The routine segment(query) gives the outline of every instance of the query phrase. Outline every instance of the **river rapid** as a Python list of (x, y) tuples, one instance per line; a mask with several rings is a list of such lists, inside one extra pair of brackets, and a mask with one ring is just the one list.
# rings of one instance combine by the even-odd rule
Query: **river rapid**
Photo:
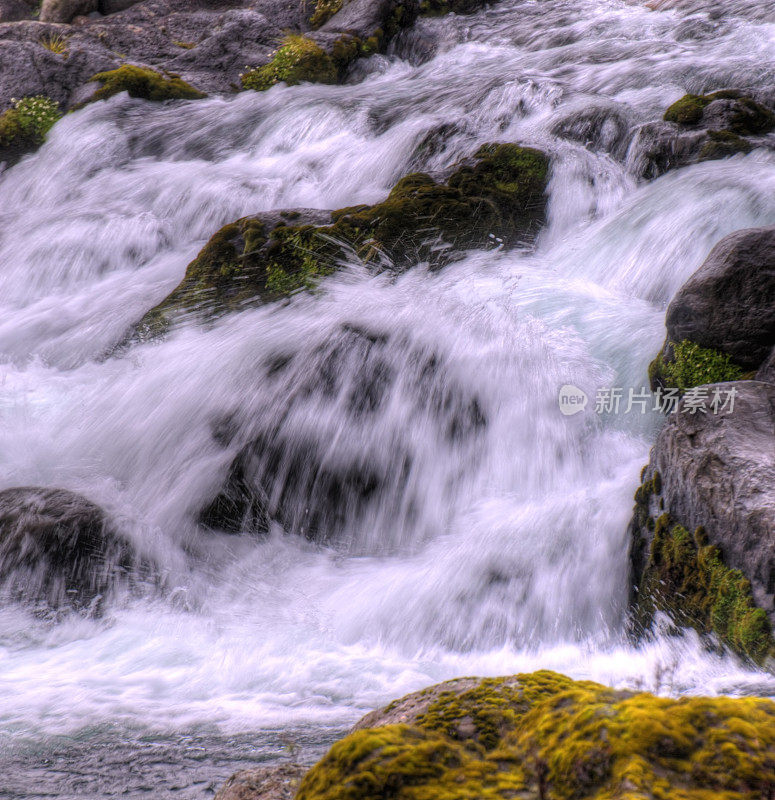
[[(0, 798), (203, 798), (239, 766), (291, 757), (311, 761), (364, 712), (425, 685), (464, 674), (494, 675), (548, 668), (614, 685), (674, 693), (775, 693), (775, 679), (703, 647), (693, 633), (632, 646), (625, 637), (628, 538), (633, 493), (659, 423), (658, 414), (595, 414), (597, 388), (644, 386), (648, 363), (662, 344), (666, 303), (722, 236), (740, 228), (775, 224), (775, 155), (765, 150), (673, 171), (651, 182), (638, 181), (634, 132), (685, 93), (728, 87), (770, 90), (775, 83), (775, 21), (770, 0), (703, 2), (643, 5), (612, 0), (506, 0), (473, 16), (423, 20), (386, 55), (364, 61), (348, 86), (304, 85), (171, 105), (153, 105), (121, 95), (64, 117), (41, 150), (0, 175), (0, 487), (39, 485), (74, 489), (105, 508), (140, 546), (166, 566), (166, 592), (114, 600), (101, 618), (43, 619), (19, 604), (0, 607)], [(183, 324), (164, 340), (119, 347), (131, 325), (179, 284), (187, 265), (217, 228), (249, 213), (278, 208), (333, 208), (380, 201), (400, 177), (415, 170), (441, 171), (491, 141), (521, 142), (551, 155), (548, 222), (533, 249), (473, 252), (438, 273), (419, 265), (401, 276), (374, 276), (354, 262), (311, 296), (225, 316), (212, 325)], [(285, 436), (317, 442), (334, 461), (370, 465), (402, 478), (356, 521), (344, 519), (337, 543), (324, 547), (274, 529), (267, 538), (218, 534), (196, 527), (195, 512), (218, 487), (241, 442), (222, 448), (213, 438), (213, 423), (230, 415), (282, 424)], [(355, 351), (336, 367), (345, 386), (378, 361), (385, 371), (378, 410), (355, 416), (341, 393), (312, 393), (287, 403), (292, 391), (355, 331), (367, 331), (378, 346)], [(556, 397), (563, 384), (577, 385), (592, 399), (586, 413), (563, 417)], [(592, 141), (568, 139), (568, 126), (593, 108), (605, 119)], [(429, 403), (416, 366), (425, 359), (437, 364), (430, 392), (446, 392), (450, 403)], [(473, 403), (481, 420), (463, 438), (442, 435)], [(269, 381), (263, 365), (291, 352), (294, 367)]]

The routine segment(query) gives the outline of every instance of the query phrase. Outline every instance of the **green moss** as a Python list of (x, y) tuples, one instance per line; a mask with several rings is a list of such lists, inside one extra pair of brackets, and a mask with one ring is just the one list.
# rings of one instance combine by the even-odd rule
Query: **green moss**
[(332, 17), (341, 10), (344, 4), (344, 0), (317, 0), (314, 10), (309, 21), (311, 26), (316, 29), (322, 26)]
[(728, 132), (742, 136), (761, 134), (775, 129), (775, 114), (752, 99), (735, 90), (724, 90), (704, 95), (687, 94), (668, 108), (664, 115), (664, 121), (691, 126), (700, 124), (705, 109), (712, 101), (721, 99), (734, 100), (736, 105), (729, 124)]
[(258, 91), (264, 91), (281, 82), (291, 85), (307, 82), (330, 84), (336, 83), (339, 75), (337, 67), (329, 54), (310, 38), (302, 35), (287, 35), (269, 63), (243, 73), (241, 77), (243, 88)]
[(56, 122), (62, 116), (57, 104), (49, 98), (44, 96), (33, 96), (11, 101), (13, 105), (0, 116), (0, 147), (7, 148), (33, 149), (42, 144), (47, 134)]
[[(527, 675), (484, 680), (471, 690), (442, 692), (429, 711), (408, 723), (356, 731), (333, 746), (327, 755), (307, 773), (298, 790), (297, 800), (490, 800), (512, 798), (527, 800), (637, 800), (761, 800), (775, 787), (775, 703), (758, 698), (657, 698), (650, 694), (616, 691), (592, 682), (576, 681), (547, 671)], [(459, 730), (469, 730), (481, 719), (487, 746), (467, 739), (462, 743)]]
[(725, 158), (741, 153), (745, 154), (751, 152), (753, 146), (745, 139), (731, 131), (709, 131), (709, 139), (702, 147), (699, 153), (699, 161), (713, 160)]
[(671, 105), (666, 111), (663, 118), (666, 121), (684, 125), (695, 125), (699, 124), (702, 118), (704, 109), (711, 101), (710, 96), (688, 94), (683, 97)]
[(775, 643), (766, 613), (755, 604), (749, 582), (740, 571), (726, 566), (718, 548), (709, 544), (702, 528), (693, 535), (683, 526), (672, 523), (668, 515), (664, 514), (657, 519), (653, 537), (639, 588), (638, 611), (645, 623), (659, 610), (669, 613), (676, 623), (684, 627), (689, 626), (704, 634), (715, 634), (721, 642), (739, 655), (758, 663), (775, 654)]
[(678, 343), (670, 342), (666, 359), (661, 353), (649, 366), (648, 373), (651, 386), (655, 388), (659, 386), (677, 388), (682, 391), (695, 386), (739, 380), (745, 375), (743, 369), (734, 363), (728, 354), (709, 348), (704, 348), (688, 339)]
[(91, 80), (102, 84), (93, 96), (92, 100), (103, 100), (125, 91), (132, 97), (159, 102), (180, 99), (187, 100), (203, 98), (207, 96), (188, 84), (178, 76), (171, 73), (163, 74), (152, 69), (130, 65), (123, 65), (117, 69), (97, 74)]
[(424, 261), (438, 268), (454, 258), (454, 248), (492, 247), (524, 240), (538, 225), (544, 213), (548, 160), (541, 152), (509, 144), (487, 145), (455, 171), (445, 183), (438, 183), (427, 175), (417, 173), (402, 178), (383, 202), (370, 206), (349, 207), (331, 213), (332, 224), (320, 226), (294, 224), (287, 213), (284, 222), (267, 231), (259, 218), (247, 218), (226, 226), (214, 236), (188, 268), (184, 279), (174, 292), (144, 318), (140, 328), (149, 335), (165, 330), (162, 321), (174, 314), (196, 309), (207, 313), (228, 311), (249, 302), (269, 302), (286, 297), (294, 291), (314, 288), (321, 278), (331, 274), (354, 254), (375, 269), (405, 269)]

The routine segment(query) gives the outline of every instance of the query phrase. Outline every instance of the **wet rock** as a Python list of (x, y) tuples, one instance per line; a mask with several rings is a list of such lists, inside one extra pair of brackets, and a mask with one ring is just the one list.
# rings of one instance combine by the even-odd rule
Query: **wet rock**
[[(655, 797), (655, 787), (665, 786), (665, 798), (678, 785), (685, 800), (699, 800), (712, 795), (733, 794), (740, 800), (761, 800), (775, 784), (775, 703), (757, 698), (660, 698), (643, 692), (617, 691), (589, 681), (575, 681), (552, 672), (544, 671), (508, 677), (451, 681), (396, 701), (384, 710), (382, 720), (371, 715), (372, 727), (359, 727), (337, 744), (303, 777), (296, 800), (376, 800), (399, 796), (408, 800), (424, 798), (610, 798)], [(401, 725), (392, 722), (395, 710), (403, 709)]]
[(304, 767), (294, 764), (282, 764), (274, 766), (255, 768), (241, 771), (232, 776), (221, 788), (215, 796), (214, 800), (293, 800), (302, 777), (306, 771)]
[(581, 143), (592, 150), (606, 152), (618, 159), (624, 158), (629, 142), (630, 121), (620, 106), (606, 106), (585, 107), (569, 113), (555, 124), (552, 130), (553, 135)]
[(734, 651), (759, 663), (775, 656), (772, 634), (775, 611), (775, 386), (753, 380), (703, 387), (710, 398), (717, 387), (727, 396), (734, 389), (733, 409), (690, 413), (684, 399), (677, 412), (669, 416), (654, 446), (638, 492), (631, 527), (635, 618), (641, 626), (648, 624), (656, 610), (668, 611), (677, 622), (716, 636)]
[(507, 246), (529, 241), (539, 229), (545, 214), (549, 159), (541, 152), (511, 144), (485, 145), (470, 159), (463, 161), (443, 183), (423, 173), (410, 174), (397, 183), (383, 203), (346, 208), (331, 212), (298, 211), (244, 218), (219, 230), (187, 269), (183, 282), (141, 320), (137, 329), (139, 336), (155, 335), (164, 331), (176, 314), (218, 314), (251, 303), (264, 303), (282, 299), (297, 291), (315, 287), (320, 279), (335, 272), (342, 263), (357, 259), (376, 271), (400, 271), (424, 262), (440, 268), (456, 258), (462, 249)]
[(31, 487), (0, 490), (0, 593), (5, 596), (55, 608), (67, 606), (83, 609), (91, 607), (119, 584), (127, 583), (138, 567), (138, 559), (131, 546), (99, 507), (80, 495), (66, 490)]
[(775, 143), (766, 134), (775, 129), (775, 113), (761, 102), (734, 90), (723, 90), (706, 95), (686, 95), (667, 109), (663, 121), (644, 125), (637, 132), (630, 147), (629, 160), (632, 169), (643, 177), (654, 178), (672, 169), (704, 161), (718, 159), (748, 153), (756, 147), (775, 148)]
[(0, 23), (13, 22), (32, 18), (32, 8), (23, 0), (0, 0)]
[(706, 348), (712, 348), (727, 354), (738, 364), (749, 369), (757, 369), (775, 346), (775, 228), (762, 228), (738, 231), (724, 238), (713, 249), (703, 264), (680, 289), (668, 307), (666, 321), (668, 341), (679, 342), (688, 339)]

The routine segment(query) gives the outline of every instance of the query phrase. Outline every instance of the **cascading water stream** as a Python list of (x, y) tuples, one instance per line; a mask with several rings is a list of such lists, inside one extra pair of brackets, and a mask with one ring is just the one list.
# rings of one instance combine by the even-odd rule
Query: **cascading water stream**
[[(199, 797), (241, 763), (276, 757), (290, 736), (308, 759), (366, 710), (425, 684), (462, 674), (505, 674), (538, 668), (675, 692), (775, 692), (775, 679), (705, 650), (692, 635), (630, 647), (622, 631), (627, 594), (627, 525), (638, 475), (659, 422), (652, 414), (561, 416), (556, 400), (559, 386), (572, 383), (594, 398), (597, 387), (642, 387), (648, 362), (662, 343), (665, 304), (721, 237), (738, 228), (775, 224), (775, 156), (765, 151), (697, 165), (639, 184), (627, 148), (638, 125), (653, 120), (685, 91), (725, 85), (769, 89), (775, 78), (775, 27), (765, 0), (727, 4), (719, 21), (699, 3), (658, 11), (613, 0), (508, 0), (473, 17), (426, 20), (396, 43), (395, 53), (362, 64), (357, 85), (305, 86), (157, 107), (122, 95), (65, 117), (39, 152), (0, 175), (0, 487), (35, 485), (72, 488), (108, 510), (143, 551), (166, 566), (164, 593), (115, 600), (99, 620), (71, 616), (54, 624), (15, 604), (0, 609), (0, 768), (12, 777), (0, 796), (138, 797), (149, 780), (160, 796)], [(241, 216), (274, 208), (333, 208), (381, 200), (398, 178), (414, 170), (442, 170), (488, 141), (515, 141), (541, 148), (553, 156), (548, 224), (533, 251), (473, 252), (437, 274), (420, 266), (397, 278), (371, 275), (353, 263), (312, 296), (226, 316), (209, 326), (183, 325), (162, 341), (115, 349), (133, 323), (178, 284), (188, 263), (215, 229)], [(284, 455), (314, 453), (322, 462), (374, 480), (380, 487), (361, 508), (345, 504), (322, 546), (274, 528), (263, 538), (213, 533), (195, 523), (202, 504), (216, 493), (239, 449), (257, 436), (274, 441)], [(590, 107), (609, 111), (593, 145), (560, 137), (558, 132)], [(235, 433), (225, 446), (212, 434), (227, 419)], [(120, 766), (144, 763), (146, 777), (129, 779)], [(434, 58), (420, 58), (430, 39), (440, 43)], [(653, 685), (666, 668), (670, 685)]]

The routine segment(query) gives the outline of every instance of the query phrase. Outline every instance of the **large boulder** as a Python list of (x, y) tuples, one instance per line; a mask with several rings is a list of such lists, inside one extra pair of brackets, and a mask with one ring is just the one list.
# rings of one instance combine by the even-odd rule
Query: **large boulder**
[(325, 213), (301, 209), (246, 217), (219, 230), (187, 269), (182, 283), (138, 323), (140, 336), (163, 332), (175, 315), (221, 313), (253, 303), (265, 303), (283, 298), (299, 290), (308, 289), (355, 257), (375, 271), (402, 271), (423, 261), (438, 269), (458, 257), (462, 249), (510, 246), (532, 240), (544, 220), (549, 161), (542, 152), (514, 144), (483, 145), (472, 158), (462, 161), (443, 182), (423, 173), (410, 174), (399, 181), (385, 200), (372, 206), (356, 206)]
[(555, 673), (543, 671), (524, 675), (447, 682), (391, 703), (338, 743), (304, 776), (296, 800), (423, 800), (427, 798), (520, 798), (532, 800), (547, 798), (612, 799), (680, 797), (684, 800), (702, 800), (712, 796), (751, 800), (769, 797), (775, 784), (775, 702), (751, 698), (664, 698), (641, 692), (619, 691), (588, 681), (575, 681)]
[(102, 509), (82, 496), (68, 490), (33, 487), (20, 487), (0, 491), (0, 595), (54, 608), (72, 606), (81, 609), (93, 608), (105, 595), (120, 584), (128, 582), (141, 566), (133, 547), (108, 518)]
[(669, 612), (680, 624), (693, 626), (702, 633), (713, 634), (739, 654), (761, 663), (775, 656), (772, 634), (775, 612), (775, 385), (754, 380), (702, 387), (702, 393), (710, 399), (717, 388), (731, 404), (713, 410), (709, 401), (702, 412), (690, 394), (684, 397), (676, 412), (669, 416), (656, 441), (637, 496), (631, 528), (635, 620), (646, 627), (657, 610)]
[(752, 377), (775, 347), (775, 228), (739, 230), (721, 240), (701, 266), (679, 290), (668, 307), (666, 318), (667, 335), (662, 350), (648, 368), (652, 389), (674, 387), (684, 391), (692, 386)]
[(632, 169), (643, 177), (656, 177), (672, 169), (704, 161), (714, 160), (747, 153), (757, 147), (774, 148), (773, 142), (766, 134), (775, 129), (775, 114), (764, 97), (756, 99), (736, 90), (723, 90), (705, 95), (686, 95), (668, 108), (662, 121), (644, 124), (637, 132), (630, 147), (629, 161)]
[(669, 305), (666, 316), (667, 341), (678, 342), (688, 339), (706, 348), (713, 348), (729, 355), (734, 362), (751, 370), (760, 366), (775, 345), (775, 227), (738, 231), (724, 238), (713, 249), (703, 264), (680, 289)]

